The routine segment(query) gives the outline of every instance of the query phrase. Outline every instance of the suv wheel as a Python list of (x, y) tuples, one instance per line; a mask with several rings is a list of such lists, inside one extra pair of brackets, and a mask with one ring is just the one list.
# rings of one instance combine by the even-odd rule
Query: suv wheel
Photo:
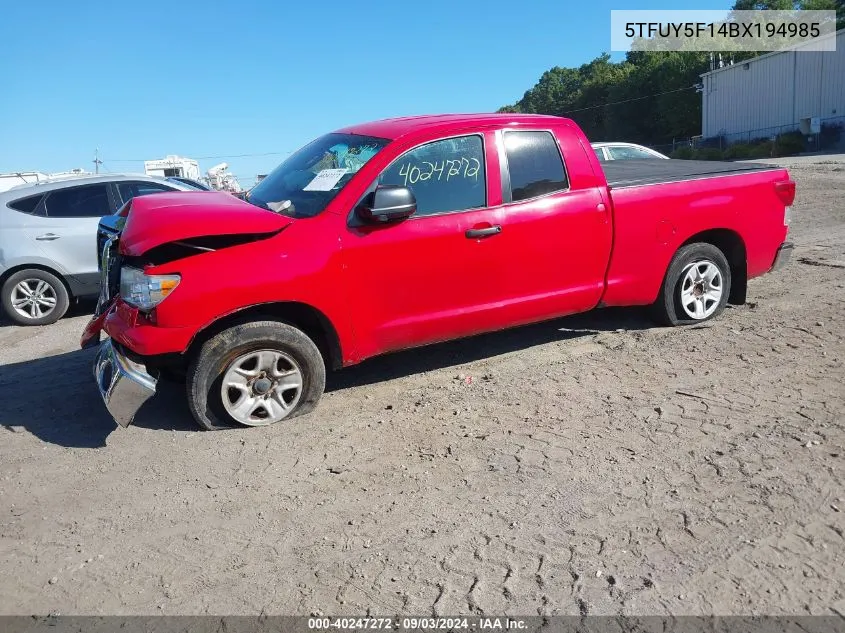
[(66, 312), (69, 306), (69, 295), (63, 282), (56, 276), (46, 271), (38, 269), (27, 269), (12, 274), (3, 284), (0, 298), (4, 311), (9, 318), (20, 325), (47, 325), (58, 321)]

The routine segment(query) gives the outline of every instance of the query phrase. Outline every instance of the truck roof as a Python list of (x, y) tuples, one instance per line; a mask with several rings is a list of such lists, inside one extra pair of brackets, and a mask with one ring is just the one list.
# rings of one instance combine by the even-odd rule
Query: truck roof
[(360, 134), (394, 140), (408, 134), (424, 130), (437, 131), (446, 131), (450, 128), (458, 128), (470, 124), (482, 127), (506, 124), (515, 126), (526, 125), (548, 125), (553, 122), (560, 123), (569, 119), (550, 115), (506, 113), (479, 113), (457, 114), (444, 114), (422, 115), (383, 119), (371, 122), (358, 124), (342, 128), (337, 132)]

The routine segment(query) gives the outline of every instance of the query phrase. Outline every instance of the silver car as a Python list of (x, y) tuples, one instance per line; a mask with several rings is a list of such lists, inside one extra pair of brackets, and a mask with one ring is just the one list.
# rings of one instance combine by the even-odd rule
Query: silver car
[(10, 320), (23, 325), (43, 325), (52, 323), (63, 317), (73, 298), (97, 296), (100, 282), (97, 253), (97, 227), (101, 217), (113, 214), (132, 197), (172, 191), (191, 191), (188, 185), (143, 175), (109, 175), (78, 176), (19, 186), (0, 193), (0, 303)]

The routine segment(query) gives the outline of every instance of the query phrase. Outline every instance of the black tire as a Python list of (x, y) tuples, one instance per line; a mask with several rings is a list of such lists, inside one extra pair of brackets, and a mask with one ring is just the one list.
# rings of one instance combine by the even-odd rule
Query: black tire
[[(674, 326), (705, 322), (721, 314), (727, 304), (731, 288), (731, 272), (727, 259), (721, 250), (709, 243), (693, 243), (680, 248), (672, 259), (665, 276), (657, 299), (651, 307), (652, 317), (662, 325)], [(687, 270), (695, 262), (706, 262), (715, 265), (721, 276), (721, 295), (713, 310), (711, 302), (703, 312), (707, 316), (695, 317), (689, 314), (682, 304), (681, 298)]]
[[(3, 310), (8, 318), (20, 325), (31, 326), (48, 325), (56, 322), (68, 311), (70, 298), (67, 289), (61, 279), (49, 272), (39, 269), (24, 269), (9, 276), (4, 283), (0, 291)], [(47, 300), (51, 299), (55, 301), (55, 305), (47, 313), (40, 317), (34, 316), (28, 317), (20, 313), (13, 305), (13, 297), (19, 299), (21, 297), (19, 284), (24, 284), (31, 289), (37, 288), (39, 282), (43, 282), (48, 285), (41, 290), (41, 297)], [(38, 309), (43, 310), (47, 308), (42, 304), (38, 304)], [(24, 309), (25, 313), (29, 311), (28, 307)]]
[(311, 412), (316, 406), (324, 391), (326, 374), (324, 361), (315, 343), (300, 330), (287, 324), (274, 321), (258, 321), (234, 326), (218, 334), (204, 343), (189, 365), (186, 378), (187, 395), (190, 410), (199, 425), (207, 431), (245, 427), (226, 411), (221, 392), (224, 374), (235, 360), (252, 351), (269, 350), (281, 352), (295, 361), (302, 378), (299, 399), (293, 409), (279, 421), (286, 421)]

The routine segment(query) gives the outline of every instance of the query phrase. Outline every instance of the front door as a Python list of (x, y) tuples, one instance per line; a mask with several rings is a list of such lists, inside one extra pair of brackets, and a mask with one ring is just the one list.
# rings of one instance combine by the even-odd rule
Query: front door
[(379, 175), (377, 183), (408, 186), (417, 199), (417, 212), (406, 220), (376, 226), (353, 223), (341, 238), (346, 291), (356, 338), (356, 357), (363, 358), (384, 352), (462, 336), (485, 329), (477, 320), (478, 309), (495, 301), (498, 274), (494, 240), (477, 239), (471, 231), (491, 229), (499, 225), (501, 209), (488, 207), (488, 166), (485, 161), (485, 137), (481, 134), (467, 134), (426, 143), (401, 155)]

